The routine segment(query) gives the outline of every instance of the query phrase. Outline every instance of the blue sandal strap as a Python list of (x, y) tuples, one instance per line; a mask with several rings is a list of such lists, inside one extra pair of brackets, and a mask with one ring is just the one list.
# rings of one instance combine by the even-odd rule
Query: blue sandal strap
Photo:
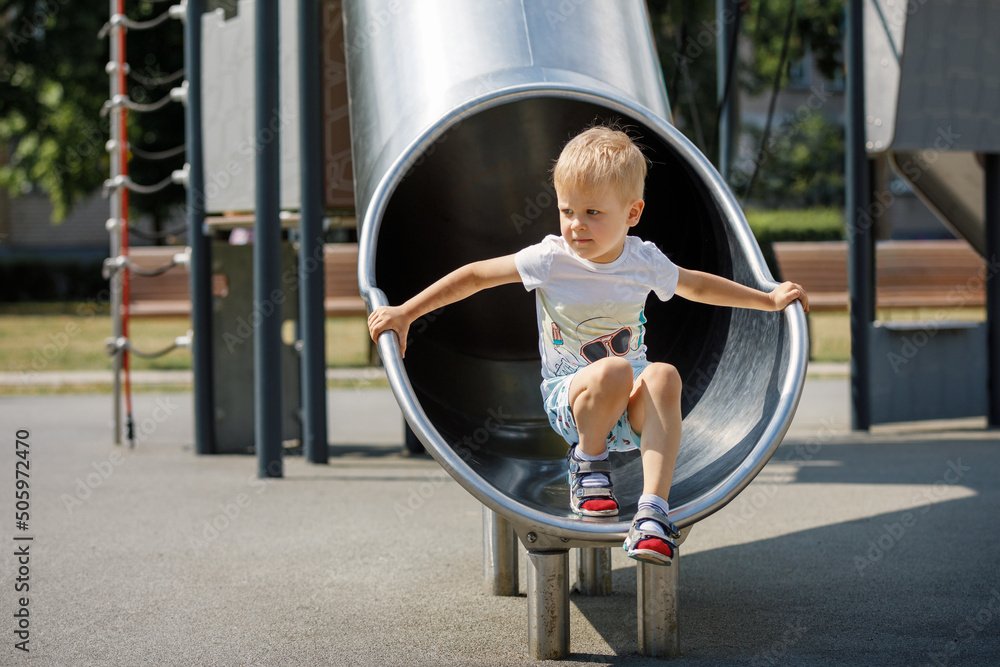
[(597, 473), (609, 474), (611, 470), (610, 462), (606, 460), (600, 461), (580, 461), (571, 457), (569, 461), (569, 471), (573, 474), (587, 475)]
[(608, 486), (598, 487), (588, 487), (578, 486), (573, 489), (573, 494), (578, 498), (584, 499), (607, 498), (615, 500), (612, 487)]
[(679, 538), (679, 532), (675, 525), (660, 511), (648, 508), (642, 508), (637, 511), (632, 523), (632, 527), (637, 527), (639, 523), (645, 520), (651, 520), (661, 525), (669, 536), (675, 539)]

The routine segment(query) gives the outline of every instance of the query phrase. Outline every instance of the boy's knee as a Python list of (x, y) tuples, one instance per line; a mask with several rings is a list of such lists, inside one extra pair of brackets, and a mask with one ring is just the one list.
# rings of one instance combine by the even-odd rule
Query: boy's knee
[(603, 386), (609, 389), (624, 389), (630, 391), (633, 381), (633, 370), (630, 363), (623, 359), (615, 357), (611, 357), (602, 359), (592, 365), (597, 381)]
[(651, 364), (642, 373), (643, 378), (652, 388), (669, 393), (679, 393), (682, 388), (682, 380), (678, 371), (674, 365), (658, 362)]

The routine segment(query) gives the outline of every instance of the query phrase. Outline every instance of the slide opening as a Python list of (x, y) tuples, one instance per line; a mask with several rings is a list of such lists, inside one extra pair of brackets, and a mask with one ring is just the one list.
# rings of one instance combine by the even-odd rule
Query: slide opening
[[(652, 162), (646, 185), (646, 208), (634, 234), (656, 244), (680, 266), (734, 277), (729, 237), (710, 191), (681, 152), (652, 128), (601, 106), (572, 99), (537, 97), (500, 104), (455, 124), (420, 156), (393, 190), (380, 226), (375, 266), (377, 285), (394, 305), (402, 302), (450, 271), (471, 261), (512, 253), (560, 231), (550, 169), (564, 142), (593, 122), (615, 120), (630, 127)], [(567, 444), (551, 430), (543, 413), (539, 391), (540, 373), (534, 296), (516, 284), (487, 291), (418, 320), (410, 330), (405, 367), (418, 401), (443, 439), (484, 478), (519, 501), (548, 510), (566, 507), (564, 458)], [(677, 366), (687, 386), (705, 387), (718, 366), (730, 330), (730, 311), (691, 303), (677, 297), (664, 304), (651, 294), (646, 307), (648, 355), (651, 361), (666, 361)], [(683, 413), (691, 412), (705, 390), (685, 391)], [(619, 465), (635, 467), (635, 458), (623, 457)], [(631, 489), (618, 494), (627, 503)]]

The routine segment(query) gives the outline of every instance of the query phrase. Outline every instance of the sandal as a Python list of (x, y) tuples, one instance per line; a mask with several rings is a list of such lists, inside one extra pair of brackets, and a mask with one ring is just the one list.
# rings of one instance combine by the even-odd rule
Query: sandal
[[(678, 530), (662, 512), (653, 509), (643, 508), (636, 513), (623, 547), (629, 557), (634, 559), (653, 564), (670, 566), (677, 551), (676, 539), (680, 537)], [(638, 525), (644, 520), (652, 520), (662, 526), (667, 535), (652, 531), (639, 530)], [(651, 548), (645, 542), (656, 540), (669, 547), (670, 555)]]
[[(570, 503), (572, 510), (576, 513), (587, 516), (613, 516), (618, 514), (618, 503), (613, 493), (613, 486), (610, 480), (611, 465), (609, 461), (579, 461), (573, 455), (576, 446), (572, 446), (568, 454), (569, 466), (568, 480), (570, 488)], [(583, 487), (582, 482), (589, 474), (602, 473), (608, 477), (609, 481), (608, 486), (594, 487)], [(605, 501), (596, 503), (601, 509), (589, 509), (581, 506), (588, 501)]]

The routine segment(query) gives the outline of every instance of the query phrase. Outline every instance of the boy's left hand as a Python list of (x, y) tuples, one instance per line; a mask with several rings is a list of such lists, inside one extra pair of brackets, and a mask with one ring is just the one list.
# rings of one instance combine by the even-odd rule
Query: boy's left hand
[(782, 310), (795, 300), (799, 300), (805, 312), (809, 312), (809, 305), (808, 296), (803, 288), (798, 284), (790, 282), (784, 282), (778, 286), (768, 295), (776, 311)]

